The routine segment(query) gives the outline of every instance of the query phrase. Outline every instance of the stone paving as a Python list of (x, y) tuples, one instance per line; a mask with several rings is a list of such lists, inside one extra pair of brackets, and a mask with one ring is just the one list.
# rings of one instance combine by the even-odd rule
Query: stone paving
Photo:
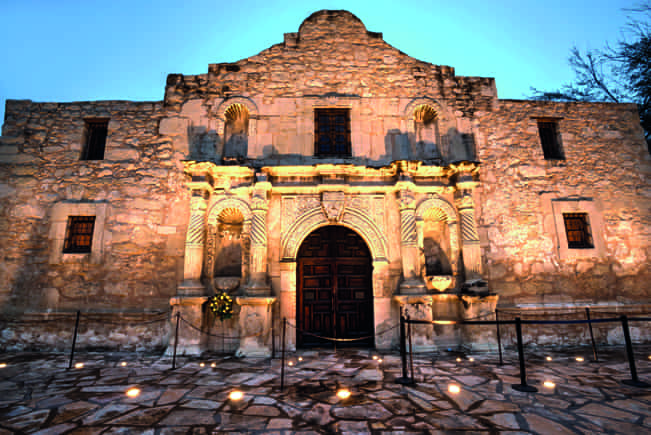
[[(592, 363), (590, 349), (541, 350), (527, 351), (527, 383), (538, 388), (537, 394), (514, 391), (511, 384), (520, 384), (517, 354), (512, 349), (505, 353), (505, 364), (500, 366), (496, 353), (467, 354), (451, 352), (415, 356), (413, 362), (416, 384), (409, 386), (396, 383), (401, 374), (400, 355), (369, 350), (309, 351), (289, 354), (286, 362), (284, 390), (280, 389), (281, 360), (236, 359), (232, 357), (180, 358), (174, 371), (168, 357), (110, 353), (102, 354), (79, 354), (75, 360), (85, 366), (68, 370), (66, 356), (61, 354), (3, 354), (0, 359), (0, 402), (0, 435), (29, 433), (48, 434), (207, 434), (236, 433), (303, 434), (349, 433), (402, 434), (439, 433), (496, 433), (579, 434), (612, 433), (632, 434), (651, 433), (651, 390), (624, 385), (620, 381), (631, 377), (625, 351), (619, 347), (600, 351), (600, 363)], [(638, 375), (641, 380), (651, 381), (651, 345), (635, 347)], [(340, 399), (335, 392), (345, 387), (353, 394), (347, 399)], [(228, 398), (233, 389), (242, 391), (244, 396), (239, 402)], [(135, 386), (141, 390), (139, 396), (131, 398), (124, 393)], [(459, 393), (450, 392), (451, 384), (459, 387)], [(552, 381), (556, 386), (544, 387), (544, 381)], [(585, 357), (583, 363), (575, 360), (578, 355)]]

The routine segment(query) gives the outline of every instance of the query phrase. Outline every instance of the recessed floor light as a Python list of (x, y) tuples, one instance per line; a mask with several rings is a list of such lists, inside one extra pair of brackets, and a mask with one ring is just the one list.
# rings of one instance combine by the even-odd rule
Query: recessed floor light
[(120, 366), (121, 365), (123, 367), (127, 366), (127, 362), (121, 362)]
[(74, 367), (78, 369), (80, 369), (84, 367), (84, 363), (80, 362), (78, 363), (76, 363)]
[(136, 388), (132, 388), (128, 390), (127, 389), (126, 395), (131, 398), (134, 398), (140, 395), (140, 389)]
[(236, 390), (233, 390), (229, 395), (229, 399), (234, 401), (238, 401), (242, 399), (244, 395), (244, 393), (240, 391)]
[(455, 384), (450, 384), (448, 387), (448, 391), (453, 394), (458, 394), (461, 390), (459, 386)]
[(6, 368), (7, 366), (7, 364), (5, 363), (0, 363), (0, 368)]
[(555, 383), (551, 381), (546, 381), (543, 383), (544, 387), (549, 388), (553, 388), (555, 387)]
[(548, 361), (552, 361), (552, 357), (551, 356), (547, 356), (546, 359)]
[(579, 362), (583, 362), (584, 360), (584, 358), (579, 356), (580, 357), (576, 357), (576, 361)]
[(344, 388), (337, 391), (337, 395), (340, 399), (344, 400), (350, 397), (351, 395), (351, 391), (347, 389)]

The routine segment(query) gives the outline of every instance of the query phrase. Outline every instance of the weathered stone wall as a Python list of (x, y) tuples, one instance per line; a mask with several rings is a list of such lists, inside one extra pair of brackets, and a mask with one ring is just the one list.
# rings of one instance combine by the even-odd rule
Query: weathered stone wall
[[(164, 112), (161, 103), (138, 103), (118, 101), (67, 103), (32, 103), (28, 101), (8, 101), (0, 148), (0, 246), (4, 247), (0, 264), (0, 307), (5, 313), (43, 310), (140, 311), (167, 309), (182, 271), (183, 248), (189, 208), (179, 155), (175, 154), (169, 141), (158, 136), (158, 123)], [(93, 247), (93, 254), (70, 254), (52, 255), (53, 247), (63, 236), (67, 215), (73, 215), (80, 210), (97, 215), (96, 226), (104, 227)], [(104, 160), (81, 161), (84, 118), (110, 118)]]
[(298, 33), (286, 34), (284, 43), (275, 45), (257, 55), (229, 64), (210, 64), (208, 74), (190, 76), (175, 74), (169, 76), (164, 100), (167, 107), (179, 113), (162, 122), (161, 133), (179, 137), (175, 143), (192, 158), (220, 159), (224, 152), (224, 113), (232, 103), (244, 105), (251, 116), (246, 155), (257, 165), (315, 163), (314, 154), (314, 108), (319, 107), (342, 107), (351, 109), (352, 159), (357, 164), (384, 165), (400, 159), (425, 160), (433, 157), (424, 149), (418, 149), (414, 136), (413, 113), (418, 104), (429, 104), (438, 114), (437, 122), (443, 156), (446, 161), (475, 159), (472, 145), (474, 112), (491, 110), (497, 100), (494, 79), (490, 78), (455, 76), (453, 68), (429, 64), (410, 57), (386, 43), (378, 33), (368, 32), (359, 19), (346, 11), (321, 11), (305, 20)]
[[(497, 111), (480, 115), (479, 159), (481, 163), (481, 215), (479, 222), (490, 288), (500, 295), (500, 304), (591, 303), (602, 301), (625, 304), (650, 301), (651, 217), (648, 206), (651, 195), (651, 160), (645, 146), (635, 105), (598, 103), (561, 103), (500, 100)], [(595, 249), (567, 249), (562, 211), (583, 211), (589, 214)], [(536, 118), (556, 118), (565, 160), (544, 160)]]

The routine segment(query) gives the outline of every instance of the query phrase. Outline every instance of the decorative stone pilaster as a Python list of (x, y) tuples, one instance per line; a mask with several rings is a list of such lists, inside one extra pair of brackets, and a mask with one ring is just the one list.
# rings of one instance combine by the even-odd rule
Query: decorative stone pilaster
[(207, 194), (202, 190), (193, 190), (190, 202), (191, 215), (186, 236), (185, 248), (183, 281), (178, 287), (177, 292), (179, 296), (203, 296), (205, 292), (205, 288), (200, 282), (202, 270), (206, 236), (205, 219), (207, 204), (206, 198)]
[(414, 186), (410, 181), (402, 181), (399, 196), (399, 203), (401, 223), (401, 255), (402, 263), (403, 281), (400, 285), (400, 294), (416, 294), (425, 293), (427, 288), (421, 277), (420, 272), (415, 213), (415, 201), (413, 191), (409, 188)]
[(461, 222), (462, 248), (464, 265), (466, 274), (466, 280), (472, 280), (481, 278), (482, 271), (481, 262), (481, 251), (479, 238), (475, 220), (475, 212), (474, 203), (469, 192), (465, 191), (456, 203), (459, 211)]
[[(400, 311), (404, 316), (408, 316), (412, 320), (419, 320), (432, 321), (432, 309), (433, 297), (430, 295), (396, 295), (392, 298), (399, 304)], [(433, 351), (437, 348), (433, 340), (433, 327), (430, 325), (411, 325), (411, 341), (414, 352), (422, 352)]]
[(246, 294), (249, 296), (266, 296), (270, 294), (270, 287), (267, 282), (267, 229), (268, 193), (271, 188), (271, 183), (266, 180), (266, 175), (258, 174), (258, 181), (255, 186), (252, 196), (251, 206), (253, 215), (252, 218), (250, 234), (250, 262), (249, 266), (250, 270), (249, 281), (246, 287)]
[(240, 344), (236, 354), (237, 357), (254, 357), (267, 358), (272, 356), (272, 345), (273, 335), (271, 332), (272, 320), (272, 305), (277, 299), (273, 297), (237, 297), (235, 302), (241, 306), (239, 317), (239, 324), (241, 333)]

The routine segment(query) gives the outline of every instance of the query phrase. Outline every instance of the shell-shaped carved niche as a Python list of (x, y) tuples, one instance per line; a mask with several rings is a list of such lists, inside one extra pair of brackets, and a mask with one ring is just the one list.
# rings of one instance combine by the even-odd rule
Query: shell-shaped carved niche
[(440, 147), (440, 138), (438, 122), (439, 115), (436, 109), (428, 104), (421, 104), (416, 107), (413, 112), (414, 132), (414, 139), (415, 153), (420, 159), (427, 160), (439, 160), (443, 158)]
[(224, 147), (223, 158), (226, 163), (230, 161), (237, 163), (246, 158), (248, 150), (249, 128), (249, 123), (250, 115), (248, 110), (243, 104), (235, 103), (228, 106), (224, 113), (225, 124), (224, 129)]
[(242, 257), (243, 249), (242, 245), (243, 241), (242, 235), (244, 224), (244, 217), (241, 211), (236, 208), (226, 208), (219, 213), (217, 220), (217, 234), (214, 270), (214, 277), (242, 277)]

